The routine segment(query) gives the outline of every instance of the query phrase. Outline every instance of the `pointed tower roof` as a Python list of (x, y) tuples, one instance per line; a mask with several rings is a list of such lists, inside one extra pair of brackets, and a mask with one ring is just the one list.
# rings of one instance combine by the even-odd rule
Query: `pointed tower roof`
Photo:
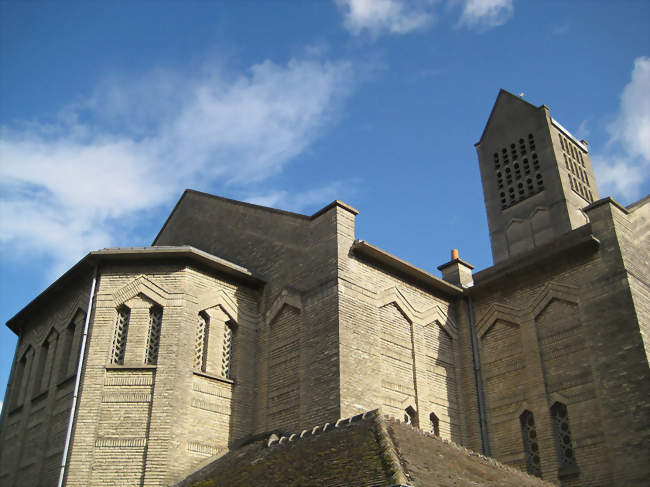
[(497, 107), (500, 106), (503, 101), (507, 99), (510, 100), (515, 100), (520, 103), (530, 108), (538, 110), (541, 109), (549, 109), (544, 105), (536, 106), (521, 97), (509, 92), (501, 87), (498, 94), (483, 131), (480, 138), (478, 142), (474, 143), (477, 147), (483, 140), (496, 112)]

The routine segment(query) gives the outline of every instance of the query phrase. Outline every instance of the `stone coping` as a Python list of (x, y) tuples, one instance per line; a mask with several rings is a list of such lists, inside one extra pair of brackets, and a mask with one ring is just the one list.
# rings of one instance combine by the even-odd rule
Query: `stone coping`
[(472, 270), (476, 267), (460, 258), (457, 258), (452, 260), (437, 267), (437, 269), (442, 271), (443, 270), (457, 263), (463, 265), (471, 270)]
[(427, 288), (443, 293), (448, 296), (456, 297), (462, 294), (462, 289), (435, 276), (403, 260), (398, 258), (379, 248), (363, 240), (355, 240), (351, 248), (354, 253), (364, 257), (371, 261), (379, 263), (383, 267), (405, 276), (413, 280)]
[(158, 233), (154, 239), (153, 245), (155, 245), (183, 200), (189, 195), (193, 195), (216, 200), (239, 206), (247, 207), (282, 215), (288, 216), (305, 220), (314, 220), (335, 206), (345, 209), (354, 215), (359, 214), (358, 210), (347, 204), (339, 200), (335, 200), (321, 209), (311, 215), (307, 215), (260, 205), (232, 199), (187, 188), (183, 193), (172, 210)]
[(579, 253), (587, 253), (596, 251), (600, 246), (600, 242), (592, 233), (591, 224), (587, 224), (558, 237), (550, 242), (517, 255), (473, 275), (474, 287), (465, 289), (465, 293), (474, 294), (499, 281), (512, 279), (513, 275), (530, 270), (531, 267), (538, 266), (557, 259), (563, 255), (567, 256)]

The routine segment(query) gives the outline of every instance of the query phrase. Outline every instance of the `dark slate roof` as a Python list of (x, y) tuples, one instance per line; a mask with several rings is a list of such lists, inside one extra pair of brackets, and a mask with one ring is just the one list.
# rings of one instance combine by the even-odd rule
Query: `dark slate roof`
[(552, 485), (536, 478), (404, 424), (382, 416), (377, 409), (363, 414), (288, 436), (278, 437), (274, 435), (245, 444), (230, 451), (184, 479), (175, 487), (240, 487), (257, 485), (271, 487), (385, 487), (399, 485), (417, 487), (477, 486), (530, 487)]

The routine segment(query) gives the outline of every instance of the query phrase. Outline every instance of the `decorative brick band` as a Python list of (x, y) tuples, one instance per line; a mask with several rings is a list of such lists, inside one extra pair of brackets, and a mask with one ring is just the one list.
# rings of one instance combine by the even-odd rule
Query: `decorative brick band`
[(103, 400), (104, 403), (147, 403), (151, 402), (152, 397), (151, 393), (141, 392), (108, 392), (104, 393)]
[(147, 439), (143, 437), (135, 438), (109, 437), (104, 437), (96, 439), (95, 446), (99, 448), (145, 448), (147, 441)]
[(212, 412), (229, 416), (230, 414), (230, 408), (218, 404), (213, 402), (205, 401), (197, 399), (193, 399), (191, 403), (192, 407)]
[(110, 386), (149, 386), (153, 385), (153, 374), (143, 375), (126, 375), (118, 373), (116, 374), (109, 374), (106, 376), (105, 385)]
[(411, 394), (413, 393), (412, 388), (410, 388), (401, 384), (396, 384), (385, 381), (382, 381), (382, 386), (385, 390), (386, 389), (407, 394)]
[(207, 456), (213, 456), (220, 453), (225, 450), (214, 445), (208, 444), (193, 441), (189, 441), (187, 445), (188, 452), (199, 454)]
[[(231, 399), (232, 395), (231, 390), (231, 385), (221, 382), (217, 383), (204, 381), (202, 380), (196, 380), (192, 385), (192, 390), (198, 392), (227, 399)], [(219, 385), (223, 383), (223, 386)]]

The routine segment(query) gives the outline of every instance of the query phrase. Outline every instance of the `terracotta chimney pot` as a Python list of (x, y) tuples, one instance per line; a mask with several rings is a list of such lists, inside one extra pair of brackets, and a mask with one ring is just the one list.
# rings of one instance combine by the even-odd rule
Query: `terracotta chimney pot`
[(452, 249), (451, 252), (451, 260), (455, 260), (459, 258), (459, 254), (458, 249)]

